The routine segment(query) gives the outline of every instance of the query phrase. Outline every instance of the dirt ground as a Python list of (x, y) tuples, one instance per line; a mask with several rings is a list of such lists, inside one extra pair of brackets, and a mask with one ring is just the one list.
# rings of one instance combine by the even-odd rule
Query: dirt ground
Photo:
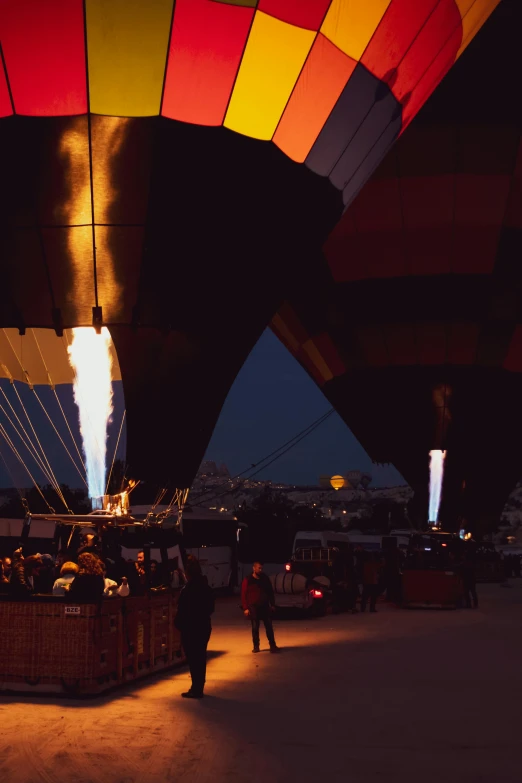
[(522, 754), (519, 743), (522, 697), (522, 579), (507, 588), (490, 584), (479, 589), (480, 607), (477, 611), (402, 611), (380, 605), (378, 614), (281, 621), (276, 626), (277, 640), (284, 649), (280, 655), (252, 655), (248, 629), (237, 607), (237, 599), (218, 602), (209, 656), (207, 696), (202, 702), (185, 701), (178, 696), (189, 684), (186, 668), (88, 702), (3, 695), (0, 699), (0, 779), (9, 783), (73, 783), (226, 782), (235, 783), (313, 782), (388, 783), (519, 783), (522, 779)]

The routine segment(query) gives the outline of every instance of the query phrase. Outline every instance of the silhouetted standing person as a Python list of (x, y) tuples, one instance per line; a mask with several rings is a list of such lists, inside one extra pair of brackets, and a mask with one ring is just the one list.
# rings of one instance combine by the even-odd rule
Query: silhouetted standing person
[(252, 574), (243, 579), (241, 593), (242, 605), (245, 616), (250, 618), (252, 627), (253, 653), (258, 653), (260, 649), (260, 639), (259, 635), (260, 621), (264, 623), (265, 629), (271, 652), (276, 653), (280, 649), (276, 646), (272, 621), (272, 613), (275, 609), (275, 598), (273, 588), (269, 577), (263, 573), (263, 565), (259, 562), (254, 562)]
[(211, 633), (211, 616), (214, 611), (214, 596), (206, 577), (202, 575), (200, 564), (196, 558), (189, 556), (186, 563), (185, 574), (187, 581), (180, 594), (175, 621), (175, 625), (181, 633), (181, 642), (187, 658), (192, 681), (192, 685), (188, 692), (182, 693), (183, 698), (199, 699), (203, 697), (206, 677), (206, 668), (207, 648)]
[(370, 612), (376, 613), (376, 602), (379, 590), (379, 583), (381, 568), (381, 561), (375, 554), (370, 553), (364, 561), (363, 572), (363, 588), (361, 600), (361, 612), (365, 611), (368, 598), (370, 602)]
[(466, 604), (466, 608), (471, 608), (473, 603), (473, 608), (478, 608), (478, 598), (476, 590), (476, 573), (474, 560), (468, 555), (466, 555), (461, 567), (461, 571), (463, 582), (463, 586)]

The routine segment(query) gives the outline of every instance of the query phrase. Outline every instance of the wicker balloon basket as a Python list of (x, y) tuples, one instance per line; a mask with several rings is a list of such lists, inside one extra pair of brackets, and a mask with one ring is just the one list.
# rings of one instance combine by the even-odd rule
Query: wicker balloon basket
[(104, 600), (100, 606), (89, 604), (75, 604), (48, 596), (26, 601), (0, 601), (0, 626), (2, 630), (2, 643), (0, 647), (0, 691), (26, 691), (90, 696), (101, 693), (113, 687), (180, 664), (184, 662), (179, 634), (174, 625), (177, 597), (171, 593), (126, 599), (112, 598)]

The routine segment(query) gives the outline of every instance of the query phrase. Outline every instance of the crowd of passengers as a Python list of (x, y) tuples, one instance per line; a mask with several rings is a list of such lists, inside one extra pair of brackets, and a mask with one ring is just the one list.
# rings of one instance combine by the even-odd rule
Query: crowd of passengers
[(49, 554), (37, 554), (24, 557), (21, 549), (16, 550), (11, 557), (0, 558), (0, 593), (14, 599), (26, 599), (34, 595), (50, 595), (66, 597), (79, 603), (86, 602), (97, 602), (106, 597), (137, 595), (143, 595), (148, 588), (157, 589), (172, 582), (172, 571), (165, 574), (157, 561), (152, 559), (150, 563), (149, 583), (147, 581), (144, 551), (139, 552), (136, 561), (125, 559), (121, 557), (114, 559), (102, 557), (97, 538), (89, 533), (84, 538), (75, 556), (60, 553), (55, 557)]

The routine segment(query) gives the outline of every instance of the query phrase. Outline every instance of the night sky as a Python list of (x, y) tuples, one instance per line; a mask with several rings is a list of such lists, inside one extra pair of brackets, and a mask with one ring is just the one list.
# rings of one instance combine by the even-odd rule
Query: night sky
[[(251, 353), (230, 391), (208, 448), (206, 458), (225, 463), (233, 475), (256, 463), (323, 415), (331, 408), (320, 390), (270, 330), (266, 330)], [(377, 468), (337, 414), (333, 415), (290, 451), (259, 474), (259, 477), (293, 484), (317, 484), (320, 475), (343, 473), (353, 468), (372, 473), (374, 486), (387, 486), (405, 483), (402, 478), (392, 467)], [(21, 395), (59, 481), (73, 487), (81, 486), (80, 479), (28, 387), (18, 385)], [(13, 486), (13, 477), (18, 486), (30, 486), (30, 480), (1, 438), (0, 449), (12, 473), (10, 477), (0, 459), (0, 486)], [(121, 384), (115, 384), (114, 411), (112, 423), (109, 428), (108, 461), (112, 460), (123, 411)], [(53, 393), (45, 387), (37, 387), (41, 398), (70, 448), (71, 443)], [(73, 400), (71, 387), (58, 386), (58, 392), (68, 418), (78, 436), (76, 409)], [(9, 382), (2, 381), (2, 386), (16, 410), (23, 417)], [(26, 460), (38, 482), (47, 483), (31, 461)], [(123, 456), (126, 440), (123, 436), (117, 456)], [(0, 419), (5, 425), (5, 414), (0, 412)], [(5, 400), (2, 396), (0, 402), (9, 411)]]
[[(225, 463), (232, 474), (238, 473), (264, 457), (316, 420), (331, 407), (317, 386), (270, 330), (266, 330), (252, 351), (231, 389), (222, 411), (207, 451), (207, 458)], [(371, 472), (375, 486), (388, 486), (406, 483), (394, 467), (377, 468), (337, 414), (333, 414), (328, 420), (294, 448), (259, 474), (259, 478), (298, 484), (317, 484), (320, 474), (346, 473), (350, 468)]]

